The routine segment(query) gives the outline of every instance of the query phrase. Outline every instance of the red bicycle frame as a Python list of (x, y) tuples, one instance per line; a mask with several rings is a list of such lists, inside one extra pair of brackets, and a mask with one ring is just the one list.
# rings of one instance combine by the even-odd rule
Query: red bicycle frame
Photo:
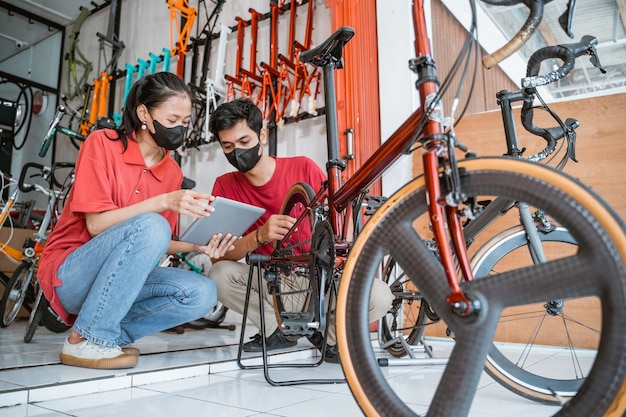
[[(465, 280), (473, 279), (466, 251), (462, 227), (456, 207), (447, 203), (446, 198), (442, 193), (439, 176), (440, 168), (439, 159), (447, 154), (446, 136), (443, 130), (441, 109), (437, 106), (438, 96), (438, 81), (435, 76), (434, 61), (431, 56), (430, 40), (427, 35), (422, 0), (413, 2), (413, 19), (416, 38), (414, 47), (417, 58), (413, 62), (413, 68), (419, 75), (418, 89), (420, 97), (420, 106), (344, 184), (341, 175), (342, 167), (340, 162), (337, 140), (337, 123), (334, 108), (335, 99), (333, 65), (324, 65), (323, 70), (326, 107), (326, 125), (328, 141), (327, 187), (320, 190), (310, 204), (308, 211), (299, 218), (298, 223), (307, 218), (313, 208), (328, 199), (328, 219), (334, 229), (336, 253), (347, 251), (352, 246), (346, 235), (353, 208), (350, 203), (355, 200), (389, 167), (417, 141), (422, 142), (424, 151), (423, 157), (424, 173), (428, 201), (429, 215), (435, 239), (451, 291), (447, 300), (460, 315), (470, 314), (473, 306), (463, 293), (457, 274), (457, 262)], [(291, 263), (308, 263), (308, 256), (300, 255), (288, 258)], [(346, 260), (337, 254), (336, 265), (340, 266)], [(288, 241), (291, 232), (283, 239)]]

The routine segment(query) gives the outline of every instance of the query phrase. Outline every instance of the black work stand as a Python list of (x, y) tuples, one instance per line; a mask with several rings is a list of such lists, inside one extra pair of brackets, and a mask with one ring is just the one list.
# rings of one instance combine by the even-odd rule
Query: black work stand
[[(318, 362), (312, 363), (268, 364), (268, 359), (266, 341), (267, 336), (265, 328), (264, 305), (265, 300), (262, 293), (263, 289), (263, 277), (261, 271), (261, 262), (266, 262), (270, 260), (268, 256), (249, 253), (246, 257), (246, 262), (250, 266), (245, 301), (239, 345), (238, 349), (237, 362), (240, 369), (258, 369), (263, 368), (265, 380), (271, 385), (276, 386), (284, 386), (308, 384), (327, 384), (346, 383), (345, 379), (308, 379), (276, 381), (270, 377), (270, 368), (307, 368), (320, 366), (324, 359), (324, 348), (326, 344), (326, 335), (322, 345), (322, 354)], [(262, 365), (244, 365), (242, 362), (242, 356), (248, 310), (255, 265), (257, 270), (257, 274), (260, 312), (262, 344)]]

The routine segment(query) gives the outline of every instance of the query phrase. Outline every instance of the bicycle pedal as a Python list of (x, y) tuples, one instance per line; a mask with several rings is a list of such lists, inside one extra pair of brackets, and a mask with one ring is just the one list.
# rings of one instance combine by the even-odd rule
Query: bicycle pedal
[(311, 320), (313, 316), (313, 314), (306, 312), (281, 312), (280, 315), (279, 313), (280, 317), (283, 321), (307, 321), (307, 322)]
[(373, 215), (375, 211), (385, 203), (388, 197), (380, 196), (367, 196), (364, 198), (365, 208), (364, 214), (369, 216)]
[(283, 322), (282, 332), (284, 336), (291, 340), (295, 340), (301, 337), (311, 337), (315, 333), (316, 329), (312, 328), (307, 328), (303, 327), (298, 324), (297, 326), (286, 325)]

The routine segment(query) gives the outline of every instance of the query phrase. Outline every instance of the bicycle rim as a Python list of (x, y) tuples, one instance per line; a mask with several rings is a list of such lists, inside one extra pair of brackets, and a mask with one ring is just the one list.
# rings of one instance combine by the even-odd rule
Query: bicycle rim
[(6, 288), (0, 306), (0, 311), (2, 311), (2, 323), (3, 327), (10, 325), (16, 318), (25, 300), (31, 281), (33, 270), (30, 263), (26, 262), (22, 262), (16, 269), (12, 275)]
[[(281, 257), (288, 257), (294, 255), (305, 255), (306, 261), (300, 265), (285, 263), (280, 263), (280, 268), (273, 291), (273, 304), (279, 328), (283, 328), (283, 322), (288, 319), (304, 317), (307, 313), (311, 304), (312, 293), (319, 287), (311, 281), (309, 274), (309, 259), (310, 243), (315, 219), (313, 213), (309, 212), (302, 221), (288, 238), (275, 244), (274, 253)], [(314, 197), (313, 189), (307, 183), (298, 183), (291, 187), (284, 200), (281, 210), (281, 214), (286, 214), (297, 219), (306, 211)], [(288, 328), (292, 326), (285, 324)]]
[[(421, 236), (415, 230), (413, 221), (427, 210), (423, 177), (412, 181), (391, 197), (366, 225), (349, 255), (340, 286), (337, 316), (337, 331), (342, 365), (352, 392), (365, 415), (411, 416), (424, 410), (414, 403), (427, 404), (428, 416), (463, 416), (469, 413), (486, 358), (502, 311), (505, 307), (531, 304), (552, 299), (565, 299), (581, 297), (597, 297), (602, 311), (602, 330), (595, 361), (577, 395), (562, 407), (546, 407), (546, 413), (562, 416), (621, 416), (626, 406), (624, 381), (626, 358), (626, 336), (623, 329), (626, 324), (626, 237), (623, 224), (611, 209), (594, 193), (576, 180), (551, 168), (532, 163), (501, 158), (478, 158), (461, 162), (463, 190), (468, 196), (479, 195), (503, 196), (542, 208), (568, 230), (579, 245), (575, 255), (542, 264), (529, 266), (462, 284), (465, 294), (480, 301), (482, 313), (472, 319), (454, 316), (445, 300), (450, 291), (441, 264), (425, 247)], [(455, 344), (449, 359), (441, 373), (434, 395), (424, 398), (414, 393), (397, 393), (378, 367), (370, 339), (367, 323), (367, 302), (377, 266), (385, 256), (393, 256), (455, 335)]]
[[(500, 349), (498, 344), (492, 345), (485, 368), (486, 372), (502, 386), (524, 397), (547, 404), (557, 404), (574, 396), (588, 373), (589, 360), (595, 356), (601, 331), (599, 318), (588, 312), (597, 307), (597, 303), (592, 297), (578, 299), (556, 300), (547, 300), (522, 309), (512, 308), (503, 312), (496, 332), (515, 339), (520, 347), (515, 351), (509, 347), (506, 352)], [(509, 269), (509, 265), (530, 257), (528, 249), (528, 241), (524, 228), (516, 227), (494, 236), (473, 256), (472, 265), (476, 277), (491, 276)], [(538, 233), (545, 251), (563, 256), (576, 250), (576, 242), (566, 229), (559, 227), (552, 230)], [(557, 355), (552, 349), (544, 349), (545, 345), (564, 347)], [(549, 372), (557, 367), (561, 368), (561, 374), (555, 378)], [(526, 263), (533, 263), (529, 258)]]

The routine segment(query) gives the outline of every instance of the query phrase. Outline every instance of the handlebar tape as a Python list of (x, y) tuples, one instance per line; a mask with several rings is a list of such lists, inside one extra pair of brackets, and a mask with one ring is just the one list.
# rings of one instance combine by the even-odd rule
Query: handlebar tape
[[(523, 46), (533, 34), (543, 18), (544, 0), (525, 0), (524, 3), (529, 7), (530, 11), (528, 18), (522, 27), (517, 33), (509, 42), (493, 53), (483, 57), (482, 62), (485, 67), (489, 69), (495, 66), (500, 62), (509, 57)], [(521, 1), (502, 1), (498, 2), (491, 0), (482, 0), (487, 3), (491, 4), (508, 5), (518, 4)]]
[[(529, 59), (527, 67), (527, 77), (522, 80), (522, 88), (533, 88), (549, 84), (558, 80), (566, 76), (574, 68), (576, 56), (567, 48), (563, 46), (557, 45), (542, 48), (535, 52)], [(545, 59), (558, 58), (564, 62), (559, 68), (544, 75), (538, 75), (541, 64)]]
[[(530, 58), (527, 67), (527, 77), (522, 80), (522, 87), (530, 91), (539, 86), (547, 85), (564, 77), (572, 71), (575, 65), (575, 59), (580, 56), (587, 54), (591, 54), (598, 63), (595, 48), (597, 40), (594, 36), (586, 35), (582, 37), (580, 42), (571, 44), (544, 47), (535, 52)], [(555, 144), (556, 140), (563, 137), (564, 133), (562, 127), (547, 128), (539, 128), (532, 123), (533, 113), (532, 100), (525, 100), (522, 107), (521, 114), (522, 124), (526, 130), (536, 135), (543, 137), (548, 142), (548, 146)], [(545, 75), (538, 76), (541, 64), (545, 59), (557, 58), (563, 61), (563, 64), (555, 70)], [(572, 130), (577, 126), (567, 126)]]

